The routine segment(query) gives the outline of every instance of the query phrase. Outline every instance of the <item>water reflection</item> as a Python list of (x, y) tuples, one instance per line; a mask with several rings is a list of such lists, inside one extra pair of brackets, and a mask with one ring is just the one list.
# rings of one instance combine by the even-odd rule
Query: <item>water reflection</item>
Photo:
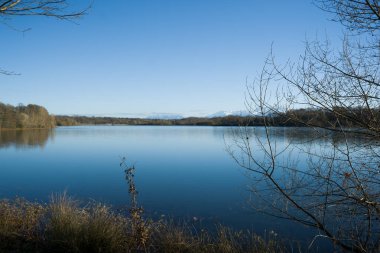
[[(269, 127), (268, 130), (269, 137), (271, 141), (278, 141), (280, 140), (288, 144), (308, 145), (310, 143), (321, 145), (327, 144), (337, 145), (346, 144), (347, 140), (351, 144), (378, 144), (378, 140), (374, 139), (362, 134), (346, 132), (344, 133), (337, 131), (331, 131), (324, 129), (316, 129), (305, 127)], [(266, 132), (264, 127), (230, 127), (223, 133), (225, 138), (229, 139), (244, 135), (250, 138), (254, 137), (257, 138), (262, 139), (266, 138)]]
[(378, 217), (379, 189), (380, 184), (379, 163), (380, 147), (376, 138), (368, 139), (359, 134), (347, 134), (316, 129), (300, 128), (248, 128), (234, 132), (228, 151), (251, 178), (252, 208), (273, 216), (296, 221), (312, 228), (318, 228), (315, 234), (323, 233), (325, 238), (330, 238), (335, 242), (339, 242), (341, 247), (352, 249), (363, 247), (377, 249), (380, 225)]
[[(254, 183), (259, 189), (261, 185), (257, 183), (239, 167), (226, 151), (226, 145), (231, 144), (231, 140), (241, 128), (235, 127), (134, 126), (78, 126), (76, 127), (59, 127), (53, 131), (45, 130), (11, 131), (0, 132), (0, 197), (12, 198), (16, 196), (22, 196), (30, 200), (47, 201), (52, 192), (66, 192), (81, 200), (91, 199), (111, 204), (117, 208), (124, 207), (128, 202), (123, 171), (119, 168), (120, 157), (126, 156), (130, 163), (136, 165), (136, 183), (139, 193), (139, 200), (148, 215), (159, 218), (164, 215), (183, 220), (192, 220), (194, 216), (204, 224), (211, 226), (220, 222), (238, 229), (251, 229), (260, 235), (272, 230), (286, 238), (306, 241), (315, 236), (314, 232), (287, 221), (279, 220), (257, 213), (250, 204), (254, 203), (256, 208), (261, 202), (249, 191)], [(302, 168), (308, 168), (309, 159), (303, 151), (314, 154), (328, 153), (337, 142), (342, 143), (344, 139), (332, 134), (322, 139), (308, 128), (282, 128), (278, 127), (269, 129), (278, 150), (291, 144), (296, 144), (293, 150), (289, 149), (278, 157), (279, 162), (289, 167), (297, 165)], [(261, 127), (250, 127), (249, 141), (265, 138), (265, 129)], [(266, 158), (260, 149), (254, 156)], [(281, 177), (285, 182), (289, 178), (282, 173)], [(14, 147), (18, 150), (5, 147)], [(271, 197), (269, 190), (267, 196)]]
[(14, 147), (18, 149), (25, 148), (33, 148), (37, 147), (44, 148), (48, 140), (54, 136), (54, 130), (48, 129), (30, 129), (28, 130), (14, 130), (0, 131), (0, 148)]

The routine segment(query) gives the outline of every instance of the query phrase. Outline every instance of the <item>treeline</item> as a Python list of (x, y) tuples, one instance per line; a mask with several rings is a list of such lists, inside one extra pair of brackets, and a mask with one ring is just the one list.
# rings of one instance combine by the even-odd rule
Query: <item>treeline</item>
[(231, 126), (244, 125), (249, 121), (250, 117), (229, 116), (225, 117), (211, 118), (191, 117), (182, 119), (152, 119), (130, 118), (99, 117), (73, 116), (56, 116), (57, 126), (87, 125), (167, 125), (165, 126), (174, 125), (182, 125), (205, 126)]
[(138, 125), (193, 126), (262, 126), (266, 125), (273, 126), (308, 126), (333, 128), (342, 127), (348, 127), (369, 128), (362, 122), (374, 122), (373, 128), (378, 128), (380, 120), (380, 109), (373, 109), (369, 110), (358, 107), (349, 109), (337, 107), (331, 110), (313, 109), (303, 109), (289, 110), (284, 113), (275, 113), (265, 116), (254, 115), (248, 116), (230, 116), (209, 118), (197, 117), (192, 117), (180, 119), (153, 119), (131, 118), (101, 117), (75, 116), (51, 116), (44, 107), (36, 105), (21, 105), (17, 106), (7, 105), (0, 103), (0, 129), (52, 128), (56, 126), (97, 125)]
[(338, 128), (342, 127), (351, 128), (362, 128), (370, 130), (378, 129), (380, 120), (380, 108), (356, 107), (346, 108), (348, 107), (340, 107), (336, 106), (328, 110), (326, 109), (304, 109), (290, 110), (285, 113), (277, 115), (274, 119), (274, 125), (293, 126), (312, 126), (319, 127)]
[(74, 116), (55, 116), (57, 126), (90, 125), (151, 125), (204, 126), (262, 126), (266, 125), (273, 126), (293, 126), (297, 127), (308, 126), (333, 128), (344, 127), (365, 127), (360, 122), (366, 122), (365, 118), (372, 117), (380, 120), (380, 110), (373, 110), (369, 111), (362, 108), (353, 108), (347, 109), (336, 107), (331, 110), (313, 109), (302, 109), (290, 110), (284, 113), (273, 113), (267, 116), (260, 116), (256, 115), (248, 116), (231, 116), (208, 118), (196, 117), (192, 117), (180, 119), (152, 119), (130, 118), (100, 117)]
[(26, 105), (28, 106), (21, 105), (17, 106), (7, 105), (0, 103), (0, 129), (15, 129), (38, 128), (52, 128), (56, 125), (54, 116), (49, 115), (48, 111), (44, 107), (36, 105)]

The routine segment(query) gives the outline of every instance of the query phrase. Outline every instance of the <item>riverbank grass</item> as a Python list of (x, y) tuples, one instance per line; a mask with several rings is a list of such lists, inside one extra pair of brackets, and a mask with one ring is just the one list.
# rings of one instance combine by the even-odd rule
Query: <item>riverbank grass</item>
[(223, 226), (216, 226), (216, 233), (211, 233), (204, 229), (196, 230), (193, 226), (164, 220), (157, 221), (141, 219), (137, 221), (129, 214), (116, 213), (108, 206), (98, 203), (89, 203), (83, 206), (65, 194), (53, 196), (48, 204), (43, 204), (31, 202), (21, 199), (0, 201), (0, 252), (74, 252), (78, 253), (85, 252), (113, 253), (124, 252), (184, 252), (188, 253), (209, 252), (231, 253), (236, 252), (266, 253), (285, 252), (284, 247), (274, 238), (265, 239), (247, 231), (235, 231)]

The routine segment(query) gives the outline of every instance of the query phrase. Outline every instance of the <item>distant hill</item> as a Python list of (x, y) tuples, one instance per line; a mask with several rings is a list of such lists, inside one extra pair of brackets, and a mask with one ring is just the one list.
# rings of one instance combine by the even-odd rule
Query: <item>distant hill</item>
[(17, 106), (7, 105), (0, 102), (0, 129), (15, 129), (38, 128), (53, 128), (56, 124), (54, 116), (50, 115), (47, 110), (43, 107), (38, 105), (33, 105), (31, 104), (26, 106), (22, 105)]
[(207, 117), (210, 118), (226, 117), (229, 116), (239, 116), (244, 117), (251, 116), (249, 112), (245, 111), (220, 111), (213, 114), (208, 115)]
[(159, 119), (168, 120), (183, 119), (184, 117), (184, 116), (180, 114), (164, 113), (154, 113), (145, 117), (145, 119)]

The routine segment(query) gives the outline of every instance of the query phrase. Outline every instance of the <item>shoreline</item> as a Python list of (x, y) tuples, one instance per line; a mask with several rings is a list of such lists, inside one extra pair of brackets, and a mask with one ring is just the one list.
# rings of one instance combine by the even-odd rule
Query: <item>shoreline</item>
[(272, 232), (264, 237), (258, 235), (251, 231), (236, 230), (232, 228), (218, 224), (215, 225), (216, 233), (204, 228), (196, 228), (193, 224), (164, 219), (154, 220), (148, 217), (144, 218), (142, 207), (140, 215), (135, 215), (140, 209), (130, 208), (127, 213), (113, 211), (111, 207), (98, 202), (92, 202), (82, 206), (78, 205), (78, 200), (71, 198), (64, 193), (60, 195), (53, 195), (48, 203), (41, 204), (37, 202), (30, 202), (21, 198), (12, 200), (0, 199), (0, 252), (72, 252), (83, 253), (92, 252), (96, 253), (133, 252), (159, 252), (198, 253), (233, 252), (242, 253), (246, 252), (259, 253), (288, 252), (285, 241)]

